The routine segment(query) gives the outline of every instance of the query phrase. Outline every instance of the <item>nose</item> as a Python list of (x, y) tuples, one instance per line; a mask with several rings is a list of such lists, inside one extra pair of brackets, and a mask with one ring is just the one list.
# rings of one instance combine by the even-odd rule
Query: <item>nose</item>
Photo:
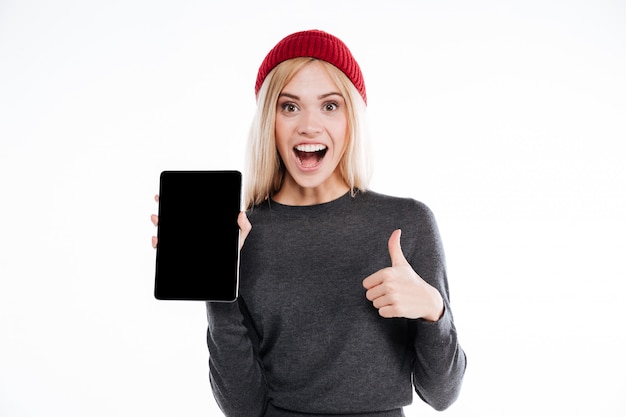
[(300, 118), (298, 128), (298, 133), (301, 135), (310, 137), (315, 136), (322, 132), (323, 129), (319, 115), (313, 111), (303, 111)]

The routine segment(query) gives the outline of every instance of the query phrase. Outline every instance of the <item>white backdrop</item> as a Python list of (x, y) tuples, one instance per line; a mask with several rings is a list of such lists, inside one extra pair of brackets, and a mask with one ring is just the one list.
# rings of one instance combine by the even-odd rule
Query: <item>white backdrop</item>
[[(0, 416), (218, 416), (208, 380), (204, 306), (200, 303), (156, 301), (153, 297), (154, 252), (150, 244), (159, 172), (165, 169), (242, 169), (245, 138), (254, 108), (253, 85), (260, 60), (279, 39), (294, 31), (319, 27), (346, 41), (362, 66), (369, 94), (369, 114), (375, 148), (374, 190), (422, 200), (435, 210), (448, 258), (452, 303), (461, 340), (469, 359), (462, 396), (444, 416), (626, 415), (625, 303), (626, 169), (626, 5), (620, 1), (314, 1), (86, 1), (0, 0)], [(438, 416), (417, 398), (406, 416)]]

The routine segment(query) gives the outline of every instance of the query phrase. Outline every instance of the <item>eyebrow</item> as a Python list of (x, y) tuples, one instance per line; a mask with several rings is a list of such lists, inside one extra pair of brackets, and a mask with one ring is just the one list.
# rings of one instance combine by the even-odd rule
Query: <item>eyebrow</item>
[[(323, 94), (317, 97), (318, 100), (322, 100), (328, 97), (335, 95), (339, 96), (339, 97), (343, 98), (343, 95), (338, 92), (328, 92), (330, 93)], [(279, 97), (286, 97), (295, 100), (300, 100), (300, 97), (296, 95), (284, 92), (279, 93)]]

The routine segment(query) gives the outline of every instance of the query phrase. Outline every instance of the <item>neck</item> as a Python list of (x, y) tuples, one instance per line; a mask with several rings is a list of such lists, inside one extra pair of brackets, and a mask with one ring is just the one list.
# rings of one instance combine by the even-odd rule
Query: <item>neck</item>
[(272, 197), (274, 201), (285, 205), (298, 206), (307, 206), (325, 203), (332, 201), (344, 195), (351, 188), (344, 182), (332, 184), (324, 184), (314, 187), (302, 187), (296, 183), (286, 178), (279, 191)]

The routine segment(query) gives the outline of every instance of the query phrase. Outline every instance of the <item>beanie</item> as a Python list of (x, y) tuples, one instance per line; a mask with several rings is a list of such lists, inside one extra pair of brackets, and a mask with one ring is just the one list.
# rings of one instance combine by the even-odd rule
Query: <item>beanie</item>
[(345, 44), (338, 38), (328, 33), (318, 30), (309, 30), (291, 34), (280, 41), (266, 56), (259, 69), (256, 81), (255, 92), (257, 96), (263, 82), (272, 69), (282, 62), (296, 57), (309, 57), (326, 61), (341, 70), (350, 80), (367, 104), (366, 91), (362, 73), (358, 64)]

